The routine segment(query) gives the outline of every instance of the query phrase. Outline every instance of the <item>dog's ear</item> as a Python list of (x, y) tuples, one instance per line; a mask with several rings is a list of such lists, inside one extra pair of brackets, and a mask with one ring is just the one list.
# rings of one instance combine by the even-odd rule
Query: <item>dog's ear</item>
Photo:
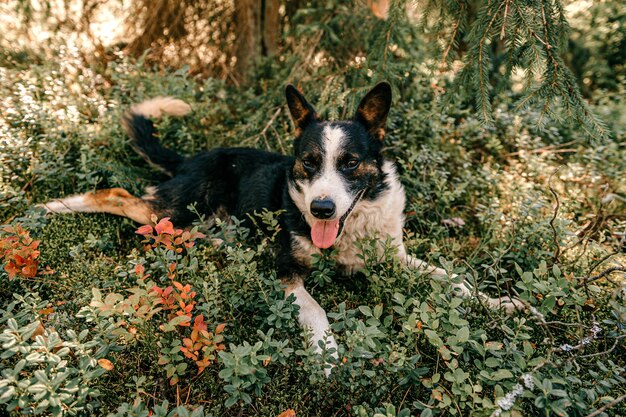
[(300, 132), (305, 126), (318, 118), (314, 109), (307, 101), (304, 97), (293, 85), (289, 84), (286, 88), (285, 92), (288, 106), (291, 114), (292, 119), (296, 127), (296, 137)]
[(363, 124), (371, 135), (380, 140), (384, 139), (386, 122), (387, 116), (391, 105), (392, 97), (392, 92), (390, 84), (386, 82), (381, 82), (371, 89), (361, 101), (359, 105), (355, 116), (355, 120)]

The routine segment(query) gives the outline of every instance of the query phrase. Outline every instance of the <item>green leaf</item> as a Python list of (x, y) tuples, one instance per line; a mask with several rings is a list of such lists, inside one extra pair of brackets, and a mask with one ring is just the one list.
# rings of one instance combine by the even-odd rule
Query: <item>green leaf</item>
[(506, 369), (501, 369), (491, 374), (491, 378), (493, 381), (497, 381), (510, 378), (513, 378), (514, 375), (508, 370)]
[(368, 317), (372, 317), (373, 315), (372, 311), (371, 311), (370, 307), (366, 306), (359, 306), (358, 308), (361, 313)]
[(428, 338), (431, 344), (432, 344), (437, 347), (441, 347), (444, 344), (442, 340), (435, 331), (428, 329), (427, 328), (424, 332)]
[(433, 415), (432, 409), (428, 408), (426, 408), (420, 413), (420, 417), (432, 417)]
[(487, 367), (494, 368), (499, 367), (501, 364), (501, 360), (497, 358), (492, 357), (488, 357), (484, 362)]
[(460, 329), (459, 329), (457, 333), (457, 338), (458, 342), (462, 343), (466, 342), (469, 338), (470, 332), (468, 327), (464, 327)]
[(382, 304), (378, 304), (374, 307), (373, 316), (377, 319), (379, 319), (381, 316), (383, 311), (383, 307)]

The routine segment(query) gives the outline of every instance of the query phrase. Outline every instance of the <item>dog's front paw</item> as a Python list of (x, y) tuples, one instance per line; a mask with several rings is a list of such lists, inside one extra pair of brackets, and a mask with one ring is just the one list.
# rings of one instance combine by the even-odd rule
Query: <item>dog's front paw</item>
[(507, 314), (510, 315), (517, 311), (523, 311), (526, 307), (524, 303), (520, 300), (513, 297), (505, 296), (498, 299), (499, 305), (500, 308), (504, 309)]

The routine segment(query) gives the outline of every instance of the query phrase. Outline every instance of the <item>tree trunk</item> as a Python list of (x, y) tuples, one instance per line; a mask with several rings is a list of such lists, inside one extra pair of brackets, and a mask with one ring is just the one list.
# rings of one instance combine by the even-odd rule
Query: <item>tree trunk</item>
[(280, 4), (280, 0), (264, 0), (264, 10), (262, 22), (263, 24), (263, 54), (270, 57), (275, 56), (278, 50), (279, 42), (281, 31), (279, 10)]
[(237, 34), (235, 50), (235, 54), (237, 61), (235, 67), (235, 77), (239, 83), (245, 83), (252, 63), (261, 53), (261, 30), (260, 11), (261, 2), (257, 0), (237, 0), (235, 3), (235, 17)]
[(281, 30), (281, 26), (279, 10), (281, 0), (236, 0), (235, 5), (235, 16), (237, 36), (235, 50), (237, 60), (235, 68), (235, 77), (238, 82), (245, 83), (256, 60), (262, 56), (274, 56), (278, 53)]

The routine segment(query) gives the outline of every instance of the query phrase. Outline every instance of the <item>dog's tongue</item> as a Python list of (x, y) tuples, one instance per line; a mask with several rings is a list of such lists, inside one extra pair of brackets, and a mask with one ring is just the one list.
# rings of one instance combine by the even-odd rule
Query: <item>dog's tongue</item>
[(337, 238), (338, 233), (339, 229), (339, 219), (335, 220), (325, 221), (316, 220), (311, 227), (311, 238), (315, 246), (319, 248), (324, 249), (331, 247), (334, 243)]

